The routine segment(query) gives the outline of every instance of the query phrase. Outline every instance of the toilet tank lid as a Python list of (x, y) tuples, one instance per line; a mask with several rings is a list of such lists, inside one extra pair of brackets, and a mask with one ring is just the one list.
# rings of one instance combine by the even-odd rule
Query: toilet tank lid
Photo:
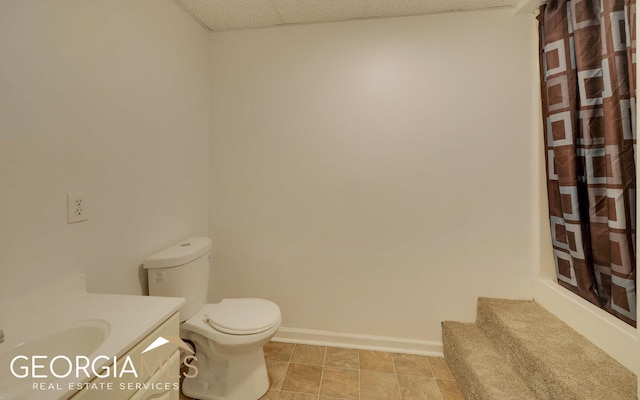
[(180, 242), (170, 247), (153, 254), (144, 261), (144, 268), (164, 268), (180, 266), (189, 262), (203, 255), (207, 252), (211, 250), (211, 239), (207, 237), (191, 237)]

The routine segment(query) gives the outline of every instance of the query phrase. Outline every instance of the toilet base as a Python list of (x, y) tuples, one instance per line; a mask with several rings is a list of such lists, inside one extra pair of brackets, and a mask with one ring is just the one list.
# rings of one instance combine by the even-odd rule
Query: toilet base
[(205, 363), (196, 362), (192, 364), (198, 368), (198, 375), (192, 378), (186, 377), (182, 384), (182, 391), (186, 396), (201, 400), (257, 400), (265, 394), (270, 386), (262, 346), (257, 349), (234, 355), (225, 360), (209, 360)]

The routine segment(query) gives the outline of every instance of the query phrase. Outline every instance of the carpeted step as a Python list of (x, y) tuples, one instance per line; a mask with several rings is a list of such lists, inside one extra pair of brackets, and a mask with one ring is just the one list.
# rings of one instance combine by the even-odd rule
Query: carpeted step
[(549, 312), (533, 301), (480, 298), (478, 302), (477, 325), (509, 363), (514, 371), (519, 374), (538, 399), (587, 400), (598, 400), (609, 399), (624, 400), (637, 398), (637, 379), (634, 374)]
[(466, 400), (535, 400), (534, 396), (521, 378), (512, 369), (510, 364), (505, 360), (492, 343), (475, 324), (470, 323), (450, 322), (443, 322), (443, 340), (444, 354), (447, 362), (455, 377), (457, 382), (463, 393)]

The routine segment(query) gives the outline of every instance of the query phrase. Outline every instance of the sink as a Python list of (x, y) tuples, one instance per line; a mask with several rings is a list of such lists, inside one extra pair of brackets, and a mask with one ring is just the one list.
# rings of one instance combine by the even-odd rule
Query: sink
[[(62, 355), (69, 357), (74, 357), (78, 355), (83, 355), (88, 356), (92, 353), (102, 344), (109, 334), (110, 326), (106, 321), (98, 320), (83, 320), (73, 322), (43, 335), (42, 334), (25, 341), (16, 340), (7, 340), (8, 350), (3, 348), (0, 354), (0, 360), (10, 359), (18, 355), (23, 355), (27, 356), (40, 355), (51, 357)], [(5, 332), (6, 338), (10, 339), (10, 332)]]
[[(176, 313), (184, 303), (184, 299), (125, 295), (87, 293), (84, 274), (78, 274), (64, 278), (57, 282), (14, 297), (4, 299), (0, 297), (0, 327), (4, 332), (5, 341), (0, 344), (0, 400), (68, 400), (80, 391), (86, 395), (82, 398), (115, 398), (127, 393), (114, 386), (112, 394), (99, 386), (109, 380), (105, 375), (116, 370), (116, 360), (123, 356), (164, 321)], [(118, 360), (119, 373), (127, 362)], [(87, 389), (84, 385), (97, 382), (97, 387)], [(11, 361), (16, 360), (11, 369)]]
[[(49, 363), (54, 357), (62, 356), (74, 361), (78, 355), (88, 357), (97, 350), (110, 334), (110, 326), (106, 321), (90, 319), (86, 320), (74, 321), (63, 326), (55, 328), (43, 334), (38, 334), (26, 340), (15, 339), (11, 340), (11, 331), (5, 331), (5, 337), (7, 341), (0, 346), (0, 365), (9, 367), (15, 357), (20, 357), (14, 364), (14, 373), (29, 375), (25, 378), (14, 377), (10, 369), (0, 374), (0, 400), (21, 400), (23, 394), (30, 389), (34, 380), (31, 376), (35, 371), (31, 371), (33, 356), (44, 358), (38, 358), (38, 364), (47, 366), (38, 370), (38, 374), (51, 374), (47, 372)], [(60, 369), (64, 370), (68, 365), (59, 361)], [(40, 382), (48, 382), (47, 378), (41, 378)]]

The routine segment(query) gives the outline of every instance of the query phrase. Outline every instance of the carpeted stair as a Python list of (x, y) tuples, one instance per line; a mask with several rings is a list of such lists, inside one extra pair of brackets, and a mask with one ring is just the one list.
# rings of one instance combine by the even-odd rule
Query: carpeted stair
[(476, 323), (443, 322), (444, 355), (464, 395), (466, 400), (527, 400), (531, 399), (586, 400), (618, 400), (637, 399), (637, 379), (635, 375), (556, 317), (533, 301), (479, 298)]

